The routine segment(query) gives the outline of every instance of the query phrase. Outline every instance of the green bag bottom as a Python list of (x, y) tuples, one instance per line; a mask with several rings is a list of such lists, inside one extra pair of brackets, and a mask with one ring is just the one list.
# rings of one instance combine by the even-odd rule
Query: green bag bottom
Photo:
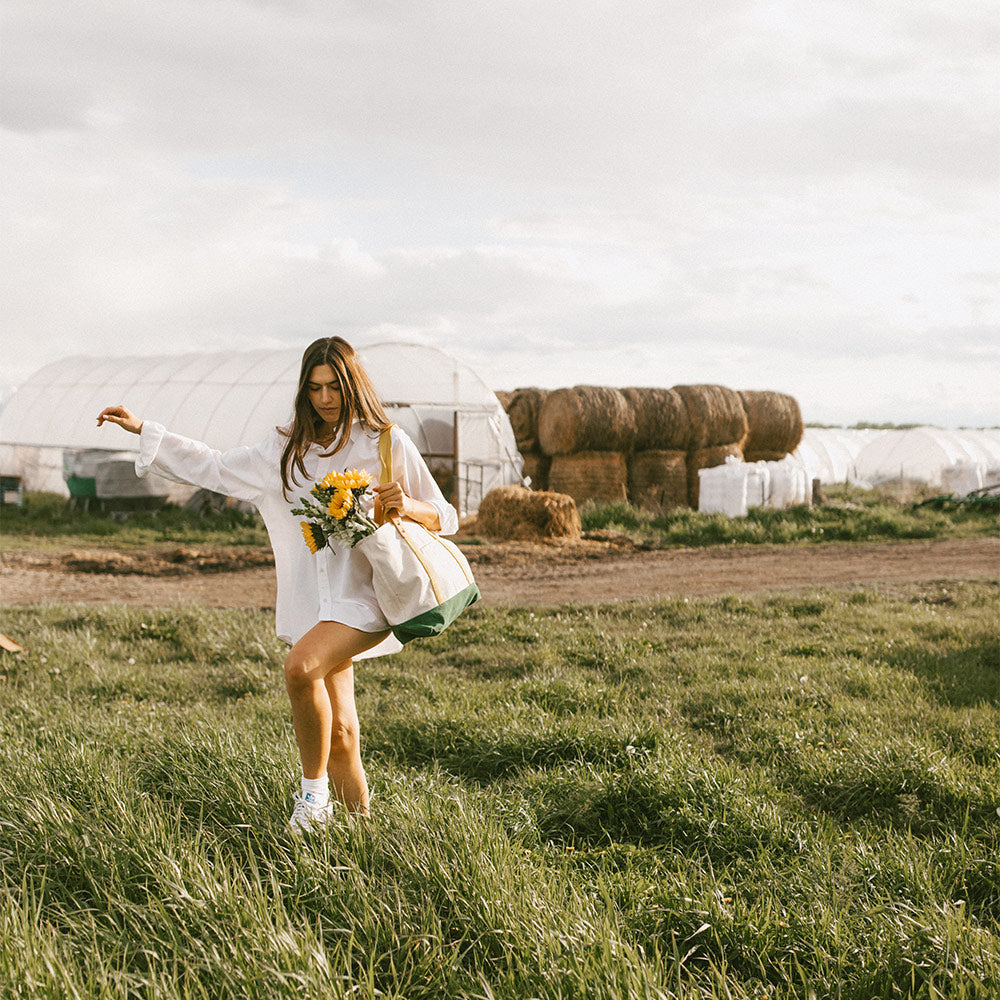
[(442, 604), (407, 621), (391, 627), (394, 635), (401, 643), (405, 644), (413, 639), (438, 635), (456, 620), (458, 616), (482, 597), (477, 585), (472, 584)]

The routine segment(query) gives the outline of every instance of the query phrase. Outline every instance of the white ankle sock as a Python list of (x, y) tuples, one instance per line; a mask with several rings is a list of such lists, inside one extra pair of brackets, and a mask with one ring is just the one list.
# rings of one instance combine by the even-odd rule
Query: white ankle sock
[(327, 805), (330, 799), (329, 788), (329, 780), (327, 774), (317, 779), (309, 779), (303, 776), (301, 780), (301, 788), (302, 798), (307, 802), (318, 807), (323, 807)]

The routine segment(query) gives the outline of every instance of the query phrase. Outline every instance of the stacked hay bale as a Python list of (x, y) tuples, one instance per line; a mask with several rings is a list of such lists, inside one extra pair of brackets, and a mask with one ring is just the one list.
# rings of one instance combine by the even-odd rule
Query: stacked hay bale
[(797, 400), (782, 393), (759, 391), (738, 392), (723, 386), (702, 384), (657, 388), (616, 388), (585, 386), (553, 390), (517, 389), (505, 403), (519, 448), (525, 460), (525, 475), (531, 475), (534, 488), (549, 488), (573, 497), (578, 504), (590, 499), (604, 502), (628, 499), (633, 505), (657, 514), (682, 505), (699, 506), (699, 470), (724, 464), (729, 456), (752, 461), (780, 459), (797, 447), (804, 429)]
[(490, 537), (507, 540), (540, 540), (551, 539), (578, 540), (581, 536), (581, 520), (572, 496), (549, 492), (537, 492), (518, 486), (504, 486), (489, 491), (482, 501), (476, 518), (476, 531)]
[(628, 472), (626, 456), (633, 448), (636, 427), (634, 409), (619, 389), (595, 386), (577, 386), (550, 392), (542, 405), (538, 423), (538, 442), (541, 450), (552, 458), (549, 473), (549, 488), (573, 497), (578, 504), (591, 499), (604, 502), (628, 500)]
[(539, 415), (542, 405), (549, 394), (547, 390), (532, 387), (528, 388), (518, 388), (507, 394), (506, 403), (501, 394), (497, 393), (507, 412), (518, 449), (524, 461), (522, 476), (530, 479), (532, 489), (547, 490), (548, 482), (550, 459), (539, 447), (538, 438)]
[(688, 443), (686, 466), (689, 505), (697, 509), (699, 494), (699, 470), (721, 465), (731, 456), (743, 459), (743, 446), (748, 434), (748, 421), (740, 395), (735, 391), (719, 385), (682, 385), (674, 387), (683, 400), (690, 421), (691, 433)]
[(686, 506), (688, 501), (687, 472), (687, 447), (691, 432), (690, 418), (681, 396), (675, 389), (647, 388), (626, 388), (621, 391), (632, 407), (636, 428), (633, 446), (628, 462), (628, 496), (633, 505), (654, 514), (660, 514), (677, 507)]
[(743, 391), (739, 393), (748, 421), (748, 435), (743, 447), (746, 462), (779, 461), (796, 449), (801, 441), (804, 430), (799, 404), (792, 396), (772, 391)]

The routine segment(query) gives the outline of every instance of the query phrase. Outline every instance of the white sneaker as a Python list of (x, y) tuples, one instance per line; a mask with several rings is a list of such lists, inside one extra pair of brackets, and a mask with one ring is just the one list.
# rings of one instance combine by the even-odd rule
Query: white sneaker
[(310, 832), (314, 827), (321, 826), (330, 821), (333, 816), (333, 805), (330, 801), (321, 806), (310, 800), (311, 796), (303, 796), (296, 792), (294, 796), (295, 800), (295, 806), (288, 825), (294, 835)]

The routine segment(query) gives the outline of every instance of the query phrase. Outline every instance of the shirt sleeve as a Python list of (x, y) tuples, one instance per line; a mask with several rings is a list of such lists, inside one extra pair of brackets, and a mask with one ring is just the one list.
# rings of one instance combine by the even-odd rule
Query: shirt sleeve
[(140, 449), (135, 464), (136, 475), (142, 479), (150, 470), (167, 479), (200, 487), (238, 499), (255, 502), (263, 495), (268, 481), (276, 472), (266, 454), (271, 451), (266, 441), (254, 446), (243, 446), (221, 452), (202, 443), (167, 431), (162, 425), (152, 421), (144, 421), (140, 434)]
[(451, 535), (457, 532), (459, 527), (457, 511), (444, 497), (417, 448), (407, 434), (398, 427), (394, 427), (392, 433), (394, 477), (401, 479), (404, 492), (411, 498), (429, 503), (438, 514), (442, 535)]

